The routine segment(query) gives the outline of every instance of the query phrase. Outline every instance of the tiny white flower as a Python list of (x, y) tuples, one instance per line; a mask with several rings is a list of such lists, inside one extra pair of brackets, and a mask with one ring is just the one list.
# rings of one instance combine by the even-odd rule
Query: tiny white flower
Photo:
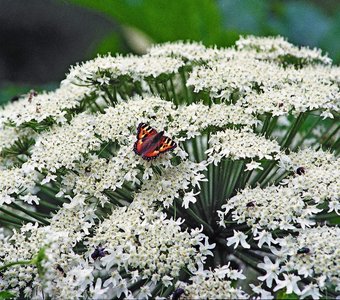
[(320, 293), (319, 288), (316, 284), (310, 283), (310, 284), (303, 287), (305, 288), (301, 291), (300, 298), (303, 299), (310, 296), (314, 299), (319, 299), (321, 298), (321, 294)]
[(297, 284), (301, 279), (301, 278), (302, 277), (291, 274), (283, 274), (284, 278), (284, 280), (276, 280), (277, 284), (273, 291), (277, 291), (281, 289), (286, 288), (286, 294), (290, 294), (294, 292), (295, 294), (300, 295), (301, 292)]
[(267, 256), (265, 257), (264, 258), (264, 263), (259, 263), (257, 266), (262, 269), (264, 269), (267, 273), (263, 276), (258, 277), (258, 279), (262, 281), (266, 281), (267, 286), (270, 288), (271, 288), (273, 280), (276, 281), (278, 280), (278, 275), (280, 271), (279, 262), (277, 259), (275, 263), (273, 263)]
[(104, 299), (104, 296), (107, 291), (108, 291), (109, 287), (103, 288), (102, 287), (102, 279), (100, 278), (98, 278), (94, 287), (92, 285), (90, 288), (90, 292), (92, 295), (93, 299)]
[(183, 199), (182, 206), (183, 207), (186, 209), (190, 208), (189, 207), (189, 204), (192, 203), (196, 203), (197, 199), (195, 196), (199, 194), (201, 192), (194, 193), (193, 191), (189, 191), (191, 192), (186, 193)]
[(263, 167), (261, 167), (261, 163), (253, 161), (250, 163), (246, 164), (246, 169), (244, 170), (249, 171), (256, 169), (263, 170)]
[(246, 239), (249, 237), (243, 233), (244, 232), (234, 230), (234, 234), (232, 237), (228, 238), (227, 239), (227, 246), (230, 246), (234, 244), (234, 248), (235, 250), (238, 246), (240, 242), (241, 243), (241, 247), (249, 249), (250, 247), (251, 246), (247, 243)]

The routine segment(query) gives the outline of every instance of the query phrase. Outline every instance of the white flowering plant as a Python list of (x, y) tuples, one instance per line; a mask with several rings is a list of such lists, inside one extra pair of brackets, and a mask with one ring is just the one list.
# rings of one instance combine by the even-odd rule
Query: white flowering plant
[(339, 157), (340, 67), (332, 65), (331, 60), (319, 50), (294, 46), (281, 37), (248, 37), (240, 38), (232, 48), (208, 48), (197, 42), (176, 42), (153, 46), (142, 56), (103, 56), (72, 67), (57, 90), (38, 94), (33, 91), (0, 109), (0, 294), (1, 298), (62, 299), (168, 298), (175, 299), (271, 299), (275, 298), (332, 299), (340, 294), (340, 231), (339, 226), (340, 162)]

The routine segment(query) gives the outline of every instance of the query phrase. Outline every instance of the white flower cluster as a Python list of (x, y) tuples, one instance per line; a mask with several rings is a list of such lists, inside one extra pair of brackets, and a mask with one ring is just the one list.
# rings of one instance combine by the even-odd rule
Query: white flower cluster
[(321, 151), (315, 151), (308, 149), (284, 157), (286, 166), (285, 168), (294, 170), (294, 175), (290, 176), (283, 180), (283, 186), (271, 186), (264, 188), (257, 187), (252, 189), (246, 188), (230, 199), (222, 207), (224, 210), (220, 212), (221, 224), (223, 224), (224, 217), (231, 211), (232, 220), (238, 223), (246, 223), (254, 229), (269, 229), (296, 230), (300, 226), (304, 228), (315, 224), (312, 217), (323, 210), (318, 206), (325, 201), (329, 201), (329, 212), (335, 210), (339, 215), (340, 179), (339, 164), (340, 160), (335, 158), (333, 154)]
[[(176, 166), (172, 166), (164, 169), (160, 177), (156, 175), (144, 183), (140, 192), (136, 194), (136, 198), (135, 201), (144, 205), (154, 205), (154, 202), (161, 202), (163, 206), (167, 208), (173, 205), (174, 198), (183, 198), (182, 207), (188, 208), (190, 202), (196, 202), (196, 198), (194, 197), (192, 188), (196, 187), (200, 188), (200, 181), (206, 181), (202, 172), (202, 171), (207, 169), (204, 163), (194, 163), (188, 160), (186, 160)], [(184, 194), (180, 196), (180, 190)]]
[(39, 198), (33, 195), (36, 193), (35, 182), (37, 179), (36, 173), (25, 173), (21, 168), (1, 169), (0, 167), (0, 207), (4, 204), (9, 204), (13, 202), (18, 198), (31, 205), (33, 200), (37, 205), (39, 202)]
[(290, 235), (275, 241), (280, 245), (280, 249), (272, 246), (271, 251), (278, 255), (274, 263), (266, 256), (263, 263), (259, 263), (258, 267), (265, 270), (266, 274), (257, 278), (264, 281), (270, 289), (275, 281), (274, 292), (285, 288), (288, 294), (294, 293), (302, 299), (309, 297), (316, 299), (321, 298), (323, 292), (327, 294), (325, 290), (329, 287), (335, 287), (335, 291), (340, 291), (340, 281), (338, 269), (339, 257), (339, 246), (338, 237), (340, 233), (339, 228), (322, 226), (298, 231), (298, 235), (294, 237)]
[[(320, 150), (337, 146), (337, 120), (340, 109), (340, 69), (318, 50), (296, 47), (281, 38), (247, 37), (240, 40), (235, 47), (227, 49), (207, 48), (202, 44), (181, 42), (155, 45), (143, 56), (105, 56), (74, 66), (56, 92), (41, 93), (31, 92), (0, 110), (0, 223), (10, 227), (0, 231), (0, 289), (29, 298), (97, 299), (170, 297), (177, 299), (224, 298), (233, 299), (269, 299), (293, 292), (300, 297), (317, 299), (328, 294), (335, 298), (340, 291), (340, 282), (337, 267), (340, 263), (337, 220), (340, 209), (340, 161), (335, 152)], [(34, 219), (45, 225), (17, 225)], [(37, 255), (42, 248), (46, 253), (38, 264)], [(311, 148), (297, 149), (309, 144)]]
[[(239, 52), (229, 58), (223, 57), (219, 59), (210, 60), (207, 64), (195, 66), (188, 79), (187, 85), (193, 87), (195, 92), (207, 91), (212, 98), (228, 101), (237, 101), (238, 104), (247, 108), (247, 112), (261, 114), (265, 112), (273, 113), (273, 115), (287, 115), (291, 110), (295, 113), (304, 112), (308, 110), (320, 109), (324, 110), (322, 116), (333, 117), (332, 111), (339, 111), (339, 101), (340, 93), (338, 84), (339, 76), (339, 67), (332, 67), (308, 64), (304, 67), (297, 69), (293, 66), (283, 66), (274, 59), (263, 60), (260, 56), (263, 50), (264, 55), (273, 54), (275, 59), (281, 55), (291, 55), (302, 58), (309, 64), (316, 60), (330, 63), (329, 58), (321, 56), (319, 52), (296, 47), (283, 40), (250, 38), (239, 40)], [(258, 49), (259, 53), (246, 50), (248, 49)], [(289, 50), (294, 49), (294, 54)]]
[(241, 272), (231, 269), (228, 264), (221, 267), (216, 268), (212, 271), (208, 270), (200, 270), (194, 273), (194, 275), (190, 279), (191, 283), (186, 283), (180, 282), (179, 285), (183, 289), (183, 293), (180, 298), (181, 299), (247, 299), (250, 297), (240, 288), (235, 288), (233, 284), (233, 280), (242, 279), (246, 278)]
[[(135, 97), (125, 102), (121, 102), (114, 108), (110, 107), (102, 114), (98, 115), (97, 124), (95, 131), (105, 141), (109, 140), (116, 141), (120, 143), (126, 143), (128, 138), (131, 134), (131, 128), (135, 136), (135, 130), (139, 123), (144, 122), (157, 129), (162, 129), (167, 128), (168, 133), (173, 137), (180, 136), (179, 139), (183, 140), (194, 137), (206, 128), (210, 126), (223, 127), (229, 124), (250, 126), (257, 123), (255, 118), (251, 115), (246, 113), (243, 108), (234, 106), (228, 106), (224, 104), (217, 104), (211, 107), (201, 104), (193, 104), (186, 106), (182, 106), (176, 109), (172, 103), (153, 96), (147, 96), (143, 98), (139, 97)], [(112, 121), (119, 119), (119, 122)]]
[(299, 59), (304, 63), (311, 63), (316, 62), (324, 64), (329, 64), (333, 61), (326, 55), (322, 55), (322, 51), (316, 48), (312, 49), (305, 47), (297, 47), (290, 43), (284, 38), (279, 36), (275, 37), (264, 37), (249, 36), (245, 37), (241, 37), (236, 43), (237, 50), (253, 51), (256, 53), (255, 56), (260, 59), (275, 60), (281, 62), (282, 59), (287, 56)]
[[(340, 253), (339, 242), (340, 229), (336, 227), (319, 226), (305, 230), (299, 230), (297, 237), (289, 236), (282, 239), (278, 239), (279, 244), (281, 247), (280, 251), (281, 255), (280, 261), (285, 261), (285, 265), (281, 268), (281, 272), (291, 272), (296, 271), (298, 275), (304, 278), (313, 278), (319, 290), (323, 290), (329, 285), (334, 285), (337, 291), (340, 291), (340, 278), (338, 269)], [(303, 293), (304, 297), (311, 296)]]
[(296, 176), (289, 177), (281, 182), (289, 188), (295, 191), (296, 194), (300, 194), (302, 199), (305, 201), (312, 201), (315, 203), (320, 204), (327, 200), (330, 212), (334, 210), (338, 214), (340, 214), (340, 205), (339, 201), (340, 195), (340, 159), (330, 152), (326, 152), (321, 150), (315, 151), (307, 148), (307, 149), (289, 155), (288, 160), (286, 156), (286, 163), (289, 162), (286, 168), (295, 172)]
[(81, 194), (93, 196), (100, 200), (104, 203), (107, 202), (107, 197), (103, 195), (103, 192), (109, 189), (114, 192), (117, 188), (121, 188), (125, 181), (129, 181), (135, 183), (139, 183), (137, 176), (141, 171), (138, 167), (140, 162), (145, 163), (139, 159), (136, 160), (135, 154), (131, 151), (131, 147), (127, 147), (125, 146), (120, 149), (115, 157), (108, 161), (105, 159), (92, 156), (87, 160), (74, 168), (78, 175), (73, 173), (66, 174), (63, 179), (64, 188), (63, 193), (67, 193), (67, 189), (72, 189), (75, 194)]
[[(317, 208), (316, 205), (308, 205), (293, 188), (271, 186), (263, 189), (259, 187), (253, 189), (247, 188), (243, 190), (237, 195), (228, 200), (226, 205), (222, 206), (224, 210), (223, 215), (227, 215), (232, 208), (232, 220), (238, 223), (245, 223), (254, 229), (266, 229), (273, 230), (277, 229), (288, 230), (297, 230), (297, 224), (304, 228), (312, 225), (315, 223), (310, 218), (322, 210)], [(249, 203), (253, 204), (249, 208)]]
[(206, 152), (208, 155), (208, 162), (212, 162), (216, 164), (220, 162), (222, 158), (230, 158), (234, 160), (249, 158), (253, 159), (256, 158), (261, 159), (265, 158), (270, 160), (274, 159), (278, 159), (280, 151), (280, 146), (274, 139), (272, 141), (248, 131), (244, 130), (237, 130), (227, 129), (224, 131), (220, 131), (210, 137), (209, 142), (210, 147)]
[(186, 42), (181, 41), (177, 42), (170, 42), (158, 45), (153, 45), (148, 51), (149, 55), (153, 56), (168, 57), (177, 57), (181, 58), (185, 61), (193, 62), (208, 61), (212, 60), (212, 59), (224, 57), (225, 58), (229, 57), (236, 52), (231, 49), (229, 50), (223, 49), (223, 50), (215, 48), (206, 48), (202, 43), (192, 42)]
[[(134, 81), (142, 81), (149, 78), (156, 78), (163, 74), (172, 74), (179, 71), (177, 70), (184, 65), (183, 61), (177, 58), (151, 56), (147, 55), (141, 56), (117, 56), (113, 57), (109, 55), (103, 57), (99, 56), (93, 60), (88, 61), (82, 64), (72, 67), (66, 79), (67, 81), (79, 84), (87, 84), (91, 81), (96, 82), (101, 85), (108, 84), (111, 79), (115, 79), (121, 76), (129, 76)], [(103, 73), (107, 72), (109, 77), (103, 77)]]
[(70, 169), (74, 167), (76, 161), (82, 161), (84, 154), (92, 150), (98, 150), (101, 142), (94, 134), (95, 126), (95, 120), (94, 116), (87, 114), (78, 114), (69, 124), (61, 126), (56, 125), (52, 127), (50, 131), (43, 132), (37, 139), (36, 143), (32, 149), (32, 158), (25, 164), (25, 168), (36, 168), (39, 170), (46, 170), (49, 172), (56, 172), (57, 169), (64, 167)]
[(13, 122), (18, 126), (27, 122), (34, 121), (41, 122), (50, 117), (54, 119), (57, 123), (63, 123), (66, 121), (65, 116), (67, 114), (67, 110), (72, 109), (79, 106), (82, 99), (89, 93), (89, 89), (86, 87), (77, 86), (69, 84), (61, 84), (60, 88), (51, 92), (45, 92), (35, 95), (31, 93), (25, 95), (17, 101), (10, 104), (0, 111), (0, 124), (7, 122)]
[[(88, 246), (94, 249), (100, 245), (104, 247), (108, 254), (104, 257), (100, 259), (100, 264), (108, 270), (114, 267), (119, 271), (126, 270), (131, 275), (136, 271), (139, 279), (150, 277), (153, 283), (162, 282), (166, 287), (170, 284), (172, 280), (178, 276), (181, 269), (185, 267), (191, 270), (195, 270), (197, 266), (205, 262), (206, 256), (212, 254), (210, 250), (215, 245), (209, 245), (207, 238), (199, 229), (193, 229), (191, 232), (183, 231), (180, 226), (184, 220), (179, 220), (168, 219), (164, 213), (152, 211), (152, 209), (140, 207), (128, 208), (124, 207), (115, 209), (110, 216), (105, 219), (97, 228), (94, 236), (89, 239)], [(111, 277), (108, 280), (114, 288), (122, 283), (122, 279), (118, 281)], [(129, 293), (128, 289), (125, 290), (125, 296)], [(128, 283), (124, 280), (126, 287)]]
[(72, 248), (89, 233), (89, 228), (94, 224), (91, 220), (91, 210), (66, 209), (62, 208), (52, 219), (50, 225), (40, 227), (36, 224), (28, 223), (22, 227), (19, 232), (14, 231), (14, 234), (10, 237), (5, 238), (0, 245), (0, 253), (3, 258), (2, 263), (5, 265), (12, 262), (27, 261), (34, 259), (39, 252), (44, 248), (45, 254), (41, 262), (41, 269), (39, 270), (36, 264), (19, 265), (11, 267), (2, 271), (0, 283), (0, 290), (7, 290), (15, 295), (19, 295), (22, 288), (23, 294), (29, 298), (39, 298), (43, 294), (52, 296), (57, 294), (70, 298), (78, 298), (84, 290), (79, 282), (74, 281), (73, 269), (79, 269), (79, 265), (87, 265), (81, 256), (75, 254)]

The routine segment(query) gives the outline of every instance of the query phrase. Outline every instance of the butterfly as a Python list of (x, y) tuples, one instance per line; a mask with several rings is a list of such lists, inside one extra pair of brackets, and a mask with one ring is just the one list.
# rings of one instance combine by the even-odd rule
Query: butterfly
[(140, 123), (137, 129), (137, 140), (134, 144), (134, 151), (137, 155), (141, 155), (143, 159), (148, 160), (148, 161), (157, 158), (160, 154), (174, 149), (178, 145), (168, 137), (164, 136), (164, 131), (158, 132), (153, 128), (145, 123)]

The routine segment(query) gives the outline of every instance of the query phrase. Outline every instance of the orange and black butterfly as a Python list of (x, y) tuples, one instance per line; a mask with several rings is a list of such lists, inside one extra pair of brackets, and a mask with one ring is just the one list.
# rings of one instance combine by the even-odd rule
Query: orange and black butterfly
[(137, 154), (142, 156), (142, 158), (149, 161), (150, 160), (157, 158), (160, 154), (174, 149), (178, 145), (168, 137), (164, 136), (164, 131), (158, 132), (153, 128), (147, 124), (143, 123), (140, 123), (137, 129), (137, 140), (134, 145), (134, 152)]

